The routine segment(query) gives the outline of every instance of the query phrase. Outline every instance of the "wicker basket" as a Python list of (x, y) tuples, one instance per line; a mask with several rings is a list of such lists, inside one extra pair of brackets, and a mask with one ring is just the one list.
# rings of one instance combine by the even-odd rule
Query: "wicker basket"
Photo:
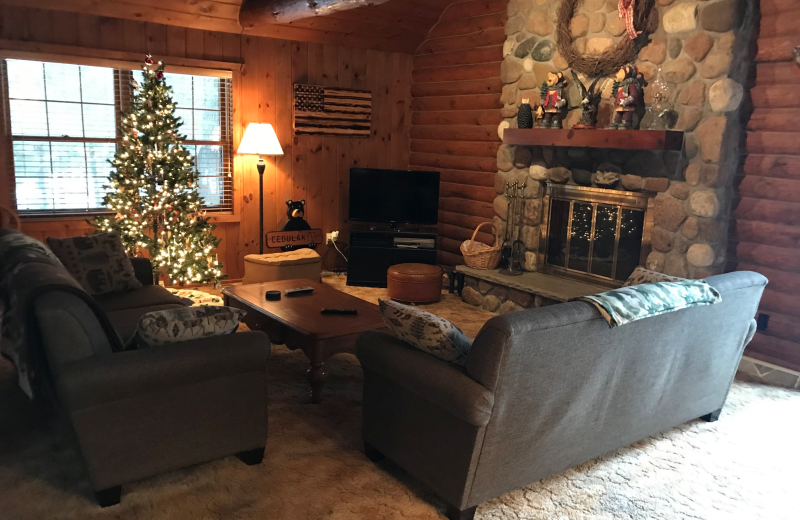
[(492, 222), (484, 222), (477, 226), (470, 240), (466, 240), (461, 244), (460, 248), (467, 266), (477, 269), (489, 270), (497, 268), (501, 255), (501, 246), (500, 241), (496, 238), (494, 247), (474, 240), (481, 227), (488, 224), (493, 227), (493, 232), (496, 237), (496, 231)]

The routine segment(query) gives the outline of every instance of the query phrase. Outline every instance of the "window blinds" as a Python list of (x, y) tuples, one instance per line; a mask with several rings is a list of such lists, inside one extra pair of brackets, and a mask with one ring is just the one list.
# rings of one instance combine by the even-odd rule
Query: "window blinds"
[[(5, 110), (6, 135), (10, 137), (8, 159), (17, 209), (24, 214), (81, 213), (102, 211), (110, 164), (121, 136), (118, 132), (120, 113), (128, 109), (132, 93), (131, 80), (141, 81), (141, 71), (107, 67), (13, 59), (2, 60), (2, 91)], [(196, 158), (198, 188), (207, 210), (229, 210), (232, 206), (232, 107), (230, 78), (191, 74), (165, 73), (166, 81), (173, 89), (177, 116), (184, 120), (180, 132), (186, 136), (184, 144)]]

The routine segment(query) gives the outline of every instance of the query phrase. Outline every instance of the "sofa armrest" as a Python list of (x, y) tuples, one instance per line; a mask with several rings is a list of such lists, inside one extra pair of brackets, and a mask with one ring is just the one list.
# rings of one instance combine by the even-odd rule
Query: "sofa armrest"
[(168, 345), (91, 357), (70, 363), (64, 366), (56, 381), (57, 392), (60, 400), (67, 409), (73, 411), (101, 404), (132, 398), (140, 395), (157, 393), (177, 387), (227, 376), (259, 371), (266, 373), (266, 365), (270, 351), (270, 343), (267, 335), (257, 331), (251, 331), (182, 342)]
[(494, 402), (494, 395), (477, 382), (470, 378), (461, 368), (421, 351), (386, 333), (377, 331), (369, 331), (362, 334), (356, 342), (357, 357), (365, 370), (372, 371), (390, 380), (422, 398), (445, 409), (457, 417), (476, 426), (484, 426), (490, 418)]
[(150, 259), (142, 257), (129, 257), (130, 260), (133, 266), (136, 278), (139, 281), (145, 286), (154, 284), (154, 278), (152, 264)]

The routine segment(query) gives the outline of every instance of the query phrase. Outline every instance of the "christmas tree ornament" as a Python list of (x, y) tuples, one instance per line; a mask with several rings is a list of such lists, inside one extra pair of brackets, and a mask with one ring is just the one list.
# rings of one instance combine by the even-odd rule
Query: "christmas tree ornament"
[(521, 99), (522, 102), (518, 110), (517, 118), (518, 128), (522, 129), (526, 129), (533, 128), (533, 122), (534, 124), (532, 109), (529, 103), (529, 99)]
[(119, 187), (108, 192), (104, 199), (105, 205), (114, 215), (95, 218), (95, 226), (104, 231), (118, 231), (129, 253), (133, 255), (143, 250), (148, 252), (157, 278), (164, 274), (170, 282), (178, 284), (214, 282), (222, 278), (222, 265), (212, 252), (221, 241), (212, 234), (215, 227), (201, 209), (203, 202), (193, 182), (195, 174), (194, 158), (183, 144), (185, 137), (179, 133), (181, 123), (174, 113), (175, 105), (172, 99), (172, 89), (165, 82), (163, 72), (164, 65), (159, 62), (154, 74), (150, 68), (152, 60), (149, 55), (142, 68), (143, 80), (133, 92), (129, 110), (121, 119), (123, 137), (112, 162), (113, 169), (109, 177), (109, 187)]

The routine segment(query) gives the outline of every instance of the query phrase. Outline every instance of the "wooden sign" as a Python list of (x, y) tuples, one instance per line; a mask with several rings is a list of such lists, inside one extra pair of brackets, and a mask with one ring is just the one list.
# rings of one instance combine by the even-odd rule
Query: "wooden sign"
[(266, 247), (274, 248), (278, 248), (286, 246), (297, 246), (309, 244), (323, 244), (323, 233), (321, 229), (287, 231), (274, 231), (266, 234)]
[(341, 89), (310, 85), (294, 84), (294, 134), (333, 135), (356, 137), (370, 137), (372, 92), (347, 89)]

